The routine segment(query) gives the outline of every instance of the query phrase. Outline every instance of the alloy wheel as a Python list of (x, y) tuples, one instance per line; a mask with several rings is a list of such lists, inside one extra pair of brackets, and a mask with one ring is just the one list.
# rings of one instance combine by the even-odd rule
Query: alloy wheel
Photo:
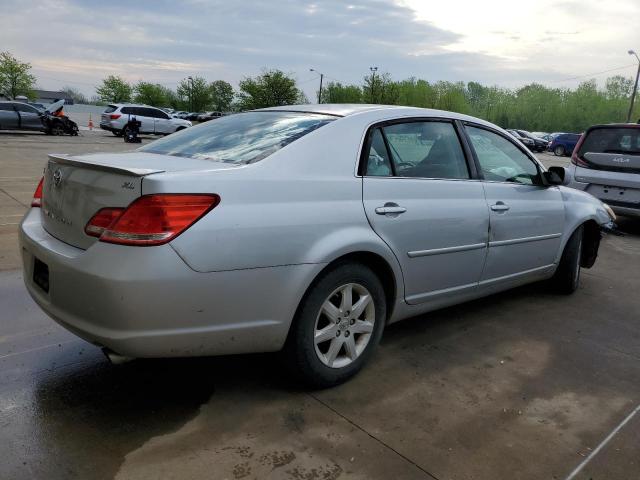
[(322, 305), (315, 322), (314, 338), (315, 350), (318, 357), (323, 364), (331, 368), (340, 368), (350, 365), (362, 354), (370, 340), (374, 329), (375, 317), (375, 307), (373, 299), (370, 293), (363, 285), (356, 283), (348, 283), (337, 288), (328, 297)]

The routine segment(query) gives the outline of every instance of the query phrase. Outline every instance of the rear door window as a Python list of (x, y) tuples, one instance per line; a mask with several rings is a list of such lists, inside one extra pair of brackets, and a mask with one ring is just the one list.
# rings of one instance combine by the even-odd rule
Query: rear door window
[(386, 126), (382, 129), (387, 141), (396, 176), (405, 177), (433, 178), (448, 179), (469, 179), (470, 176), (465, 157), (458, 136), (452, 123), (440, 121), (413, 121), (415, 122), (399, 123)]

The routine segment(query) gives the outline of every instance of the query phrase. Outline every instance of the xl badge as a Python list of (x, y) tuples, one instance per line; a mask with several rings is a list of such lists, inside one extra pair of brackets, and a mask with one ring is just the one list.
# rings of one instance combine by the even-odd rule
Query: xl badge
[(52, 179), (53, 179), (53, 183), (55, 187), (59, 187), (62, 182), (62, 173), (60, 169), (57, 169), (54, 173)]

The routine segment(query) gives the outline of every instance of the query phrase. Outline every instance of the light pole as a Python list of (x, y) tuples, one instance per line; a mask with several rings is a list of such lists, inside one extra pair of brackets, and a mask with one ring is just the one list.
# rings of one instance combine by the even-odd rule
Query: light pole
[(371, 90), (370, 94), (372, 103), (375, 103), (374, 96), (374, 95), (375, 75), (378, 69), (377, 65), (369, 68), (372, 73), (371, 86)]
[(640, 76), (640, 58), (637, 53), (633, 50), (629, 50), (628, 53), (629, 55), (633, 55), (637, 58), (638, 62), (638, 69), (636, 75), (635, 82), (632, 95), (631, 94), (630, 106), (627, 117), (627, 123), (631, 122), (631, 117), (634, 105), (634, 102), (637, 91), (638, 84), (638, 80)]
[(323, 84), (323, 80), (324, 74), (312, 68), (310, 68), (310, 72), (314, 72), (320, 75), (320, 82), (318, 94), (318, 104), (322, 103), (321, 102), (321, 97)]
[(193, 98), (192, 100), (193, 94), (193, 79), (190, 75), (188, 78), (190, 87), (189, 90), (189, 104), (190, 112), (193, 112)]

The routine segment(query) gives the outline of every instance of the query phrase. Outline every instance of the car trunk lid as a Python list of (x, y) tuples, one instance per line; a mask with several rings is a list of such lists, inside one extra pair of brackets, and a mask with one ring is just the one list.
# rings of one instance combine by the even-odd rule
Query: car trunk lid
[(43, 226), (51, 235), (64, 242), (82, 249), (90, 247), (98, 239), (86, 234), (84, 230), (87, 223), (100, 209), (107, 207), (126, 207), (134, 200), (142, 195), (142, 184), (144, 177), (165, 172), (170, 173), (191, 170), (204, 170), (238, 168), (233, 165), (223, 164), (213, 164), (208, 161), (139, 152), (132, 152), (124, 154), (96, 154), (72, 157), (67, 155), (52, 154), (45, 169), (41, 210)]

